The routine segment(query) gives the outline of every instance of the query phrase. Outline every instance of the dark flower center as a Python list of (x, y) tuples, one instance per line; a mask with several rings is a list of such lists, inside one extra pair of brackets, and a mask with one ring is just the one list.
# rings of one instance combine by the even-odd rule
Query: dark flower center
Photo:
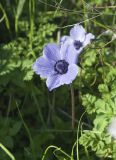
[(76, 48), (78, 50), (79, 49), (83, 46), (82, 42), (75, 40), (74, 43), (75, 50)]
[(54, 70), (59, 74), (64, 74), (68, 71), (68, 67), (69, 63), (64, 60), (61, 60), (57, 61), (54, 67)]

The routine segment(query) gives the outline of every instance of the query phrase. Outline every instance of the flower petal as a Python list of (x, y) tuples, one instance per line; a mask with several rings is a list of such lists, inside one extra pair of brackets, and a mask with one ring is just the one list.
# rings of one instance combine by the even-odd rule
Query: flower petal
[(44, 49), (44, 56), (45, 56), (49, 59), (54, 61), (58, 61), (60, 58), (60, 46), (54, 43), (49, 43), (51, 44), (46, 45)]
[(68, 70), (69, 71), (65, 74), (61, 76), (61, 85), (66, 84), (68, 84), (72, 83), (72, 82), (76, 77), (78, 73), (78, 66), (75, 64), (71, 64), (70, 66), (69, 64)]
[(76, 24), (70, 31), (70, 36), (75, 40), (79, 40), (77, 41), (83, 42), (84, 41), (86, 32), (82, 25)]
[(49, 60), (45, 57), (41, 56), (41, 57), (37, 59), (33, 66), (33, 70), (36, 71), (34, 72), (44, 78), (46, 78), (51, 74), (53, 73), (54, 69), (54, 62)]
[(54, 74), (50, 76), (47, 78), (46, 84), (49, 90), (50, 91), (54, 89), (55, 88), (59, 87), (61, 85), (60, 82), (60, 75), (56, 74)]
[(69, 36), (64, 36), (62, 37), (61, 37), (60, 41), (61, 45), (66, 42), (70, 44), (72, 42), (72, 38)]
[(82, 49), (81, 47), (78, 51), (77, 51), (74, 46), (73, 42), (69, 44), (67, 43), (65, 43), (61, 45), (61, 52), (60, 50), (62, 57), (62, 59), (66, 60), (69, 64), (76, 63), (77, 63), (78, 57), (78, 56), (80, 53)]
[(116, 117), (114, 118), (113, 118), (110, 124), (107, 129), (109, 134), (114, 138), (116, 139)]
[(86, 36), (84, 41), (83, 44), (84, 47), (88, 45), (91, 41), (91, 40), (95, 38), (96, 37), (92, 34), (90, 33), (89, 32)]

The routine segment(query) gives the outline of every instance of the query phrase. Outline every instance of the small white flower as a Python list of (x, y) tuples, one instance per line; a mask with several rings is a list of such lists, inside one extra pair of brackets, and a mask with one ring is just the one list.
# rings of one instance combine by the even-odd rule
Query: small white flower
[(112, 137), (116, 139), (116, 118), (113, 118), (108, 128), (108, 132)]

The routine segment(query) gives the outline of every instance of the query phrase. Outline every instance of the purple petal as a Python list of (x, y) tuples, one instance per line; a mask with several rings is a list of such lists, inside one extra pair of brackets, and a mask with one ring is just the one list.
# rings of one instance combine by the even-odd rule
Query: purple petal
[(60, 75), (56, 74), (52, 75), (47, 78), (46, 84), (49, 90), (50, 91), (54, 89), (55, 88), (59, 87), (61, 85), (60, 82)]
[(79, 53), (80, 55), (81, 49), (79, 49), (78, 52), (75, 48), (73, 43), (69, 44), (67, 43), (63, 43), (65, 44), (61, 45), (61, 51), (62, 59), (66, 60), (69, 64), (76, 63), (77, 63), (78, 57)]
[(70, 41), (72, 40), (70, 36), (65, 36), (61, 37), (60, 41), (61, 45), (67, 41), (68, 43), (72, 43)]
[(95, 38), (95, 36), (93, 34), (89, 33), (88, 33), (85, 38), (84, 43), (83, 42), (84, 47), (88, 45), (91, 41), (91, 40)]
[(75, 40), (79, 40), (77, 41), (83, 42), (84, 41), (86, 32), (84, 28), (82, 28), (84, 27), (78, 24), (76, 24), (70, 31), (70, 36)]
[(54, 62), (49, 60), (45, 57), (41, 56), (41, 57), (37, 59), (33, 66), (33, 70), (36, 71), (34, 72), (44, 78), (46, 78), (51, 74), (53, 73), (54, 69)]
[(49, 43), (51, 44), (46, 45), (44, 49), (44, 54), (47, 58), (56, 62), (57, 61), (60, 59), (60, 46), (56, 44), (52, 43)]
[(70, 66), (69, 64), (68, 70), (69, 71), (65, 74), (61, 76), (61, 85), (66, 84), (68, 84), (72, 83), (72, 82), (76, 77), (78, 73), (78, 66), (75, 64), (71, 64)]

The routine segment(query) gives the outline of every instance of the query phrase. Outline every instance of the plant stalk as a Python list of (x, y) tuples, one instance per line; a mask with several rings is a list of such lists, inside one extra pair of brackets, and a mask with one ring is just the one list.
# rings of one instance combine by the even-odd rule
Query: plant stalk
[(75, 125), (75, 102), (74, 93), (74, 89), (72, 84), (70, 84), (71, 94), (71, 98), (72, 112), (72, 129), (74, 129)]

